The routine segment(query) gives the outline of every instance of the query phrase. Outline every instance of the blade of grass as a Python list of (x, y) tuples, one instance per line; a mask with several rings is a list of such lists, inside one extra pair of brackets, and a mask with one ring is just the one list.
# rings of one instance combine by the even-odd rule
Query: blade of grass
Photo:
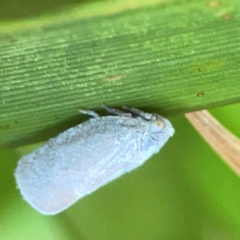
[(111, 106), (131, 105), (149, 111), (155, 111), (164, 115), (172, 115), (207, 108), (229, 104), (240, 101), (240, 90), (239, 86), (240, 70), (239, 66), (240, 38), (240, 1), (236, 0), (208, 2), (204, 0), (170, 1), (142, 0), (133, 5), (133, 1), (119, 0), (110, 3), (106, 1), (76, 6), (65, 11), (16, 22), (1, 22), (0, 29), (0, 147), (20, 145), (48, 139), (69, 127), (79, 123), (80, 119), (77, 114), (77, 109), (82, 108), (96, 110), (102, 101)]
[(206, 110), (202, 110), (194, 112), (185, 114), (186, 117), (194, 127), (206, 141), (216, 152), (226, 163), (239, 177), (240, 175), (240, 139), (233, 134), (221, 124)]

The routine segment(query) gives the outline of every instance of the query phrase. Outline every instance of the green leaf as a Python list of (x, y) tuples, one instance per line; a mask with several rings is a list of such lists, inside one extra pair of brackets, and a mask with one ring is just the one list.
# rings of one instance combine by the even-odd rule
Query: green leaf
[(239, 41), (240, 33), (240, 4), (238, 0), (226, 1), (171, 1), (167, 2), (155, 1), (119, 1), (113, 2), (95, 2), (50, 15), (37, 18), (13, 22), (2, 22), (0, 28), (0, 146), (15, 146), (47, 139), (67, 128), (78, 123), (82, 120), (77, 111), (78, 108), (89, 108), (97, 110), (101, 101), (111, 106), (130, 105), (169, 116), (199, 109), (215, 107), (240, 101), (239, 79), (240, 75)]

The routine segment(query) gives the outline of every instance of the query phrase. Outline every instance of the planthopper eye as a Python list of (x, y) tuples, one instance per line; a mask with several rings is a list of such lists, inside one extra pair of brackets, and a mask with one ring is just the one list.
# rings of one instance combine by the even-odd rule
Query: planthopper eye
[(165, 125), (164, 121), (160, 120), (162, 119), (157, 119), (156, 121), (156, 125), (159, 127), (164, 128)]

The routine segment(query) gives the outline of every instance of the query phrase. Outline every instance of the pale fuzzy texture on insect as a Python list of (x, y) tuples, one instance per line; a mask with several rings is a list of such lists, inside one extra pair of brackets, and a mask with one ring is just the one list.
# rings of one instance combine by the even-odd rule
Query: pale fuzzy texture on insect
[(56, 214), (64, 210), (81, 198), (122, 175), (127, 172), (129, 172), (143, 164), (148, 158), (159, 151), (169, 138), (174, 134), (174, 130), (170, 122), (166, 119), (158, 115), (146, 113), (137, 109), (124, 107), (127, 110), (132, 113), (126, 113), (115, 109), (109, 108), (104, 105), (102, 106), (109, 112), (118, 116), (105, 116), (101, 117), (95, 112), (87, 110), (80, 112), (94, 116), (87, 121), (69, 129), (48, 141), (45, 145), (39, 148), (32, 153), (22, 157), (19, 162), (15, 174), (17, 184), (25, 200), (34, 208), (38, 211), (44, 214), (51, 215)]

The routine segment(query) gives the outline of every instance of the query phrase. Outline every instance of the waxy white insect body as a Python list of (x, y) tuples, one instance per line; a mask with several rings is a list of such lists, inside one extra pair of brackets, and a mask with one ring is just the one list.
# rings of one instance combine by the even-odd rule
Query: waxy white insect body
[[(51, 215), (56, 214), (64, 210), (81, 198), (122, 175), (127, 172), (129, 172), (143, 164), (148, 158), (159, 151), (169, 138), (174, 134), (174, 130), (170, 122), (166, 119), (158, 115), (146, 113), (134, 108), (122, 107), (130, 113), (128, 113), (102, 105), (109, 112), (118, 116), (105, 116), (101, 117), (95, 112), (88, 110), (80, 110), (80, 112), (90, 115), (94, 117), (89, 120), (69, 129), (48, 141), (45, 145), (39, 148), (32, 153), (22, 157), (19, 162), (15, 174), (17, 184), (25, 200), (30, 204), (38, 211), (44, 214)], [(131, 113), (136, 115), (134, 118)]]

